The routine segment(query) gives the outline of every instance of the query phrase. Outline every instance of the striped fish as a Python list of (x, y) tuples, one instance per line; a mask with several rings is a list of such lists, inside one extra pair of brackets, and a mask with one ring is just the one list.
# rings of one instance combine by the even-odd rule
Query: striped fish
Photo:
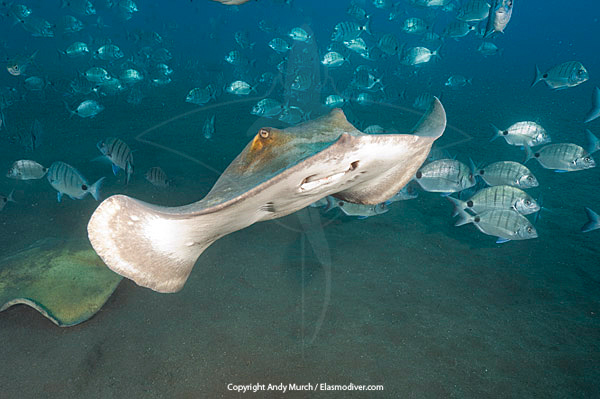
[(511, 161), (500, 161), (488, 165), (484, 168), (477, 170), (477, 174), (490, 186), (505, 185), (509, 185), (523, 189), (537, 187), (539, 184), (536, 178), (527, 167), (517, 162)]
[(551, 89), (560, 90), (576, 86), (588, 80), (589, 76), (588, 72), (581, 62), (575, 61), (571, 61), (556, 65), (542, 74), (536, 64), (535, 69), (535, 78), (531, 86), (532, 87), (539, 82), (544, 81)]
[(564, 172), (582, 170), (592, 168), (596, 166), (593, 158), (581, 147), (575, 144), (569, 143), (559, 143), (557, 144), (550, 144), (539, 149), (537, 152), (533, 153), (529, 147), (526, 147), (527, 155), (524, 163), (533, 158), (537, 159), (541, 166), (547, 169), (553, 169), (560, 172)]
[(475, 180), (468, 166), (459, 161), (452, 159), (441, 159), (429, 163), (420, 168), (417, 172), (414, 179), (423, 189), (429, 192), (433, 192), (448, 193), (461, 191), (475, 185)]
[(516, 211), (523, 215), (534, 213), (540, 210), (540, 206), (529, 194), (518, 188), (506, 185), (488, 187), (480, 190), (467, 200), (465, 201), (451, 197), (447, 197), (455, 206), (453, 217), (457, 215), (459, 211), (467, 209), (477, 214), (496, 209), (511, 209)]
[(536, 230), (526, 217), (513, 210), (495, 210), (487, 211), (477, 215), (470, 215), (463, 210), (459, 210), (460, 217), (454, 225), (459, 226), (469, 223), (473, 223), (482, 233), (498, 237), (497, 243), (503, 243), (512, 240), (522, 240), (536, 238), (538, 237)]
[(531, 121), (521, 121), (512, 125), (505, 130), (501, 130), (492, 124), (491, 125), (495, 132), (495, 135), (489, 140), (492, 141), (499, 137), (504, 137), (504, 138), (508, 144), (518, 146), (535, 146), (548, 143), (552, 140), (551, 139), (546, 130), (540, 125)]
[(107, 157), (112, 163), (112, 168), (114, 175), (117, 175), (118, 171), (122, 169), (126, 174), (126, 183), (129, 183), (131, 176), (134, 172), (134, 167), (132, 151), (126, 143), (117, 138), (110, 137), (98, 142), (97, 147), (103, 155)]
[(46, 168), (40, 164), (32, 160), (19, 160), (14, 162), (8, 171), (5, 177), (21, 180), (42, 179), (46, 174), (49, 168)]
[(402, 31), (408, 34), (421, 35), (427, 32), (431, 28), (423, 19), (415, 17), (410, 17), (412, 18), (408, 18), (403, 22)]
[(87, 193), (91, 194), (98, 202), (100, 198), (99, 190), (105, 178), (104, 176), (90, 186), (84, 176), (75, 168), (63, 162), (55, 161), (48, 170), (47, 178), (52, 187), (58, 191), (57, 196), (57, 201), (60, 202), (64, 193), (73, 199), (82, 199)]
[(338, 23), (334, 28), (331, 39), (333, 41), (337, 41), (342, 42), (347, 41), (358, 38), (362, 34), (363, 30), (370, 34), (370, 18), (368, 18), (364, 26), (352, 21), (346, 21)]
[(393, 33), (388, 33), (383, 35), (380, 39), (378, 43), (378, 47), (385, 53), (389, 55), (393, 55), (397, 54), (400, 48), (400, 44), (398, 40)]
[(146, 172), (145, 176), (146, 180), (150, 182), (153, 186), (164, 188), (169, 186), (169, 181), (165, 172), (159, 167), (152, 167)]
[(461, 8), (456, 18), (461, 21), (468, 22), (478, 22), (483, 20), (487, 18), (490, 10), (490, 5), (484, 0), (470, 0)]

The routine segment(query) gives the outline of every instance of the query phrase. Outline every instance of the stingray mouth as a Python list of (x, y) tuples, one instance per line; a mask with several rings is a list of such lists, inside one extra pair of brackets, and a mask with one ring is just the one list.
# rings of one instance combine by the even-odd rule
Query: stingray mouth
[(345, 171), (340, 172), (323, 177), (319, 177), (318, 175), (312, 175), (305, 178), (302, 181), (299, 188), (300, 191), (310, 191), (322, 186), (328, 186), (340, 182), (347, 174), (356, 170), (359, 165), (359, 161), (353, 161)]

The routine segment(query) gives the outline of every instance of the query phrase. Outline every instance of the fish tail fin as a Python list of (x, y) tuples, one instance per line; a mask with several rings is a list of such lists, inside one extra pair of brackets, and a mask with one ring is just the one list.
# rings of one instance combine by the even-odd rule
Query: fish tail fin
[(89, 240), (97, 253), (111, 270), (134, 281), (139, 285), (160, 292), (177, 292), (183, 287), (196, 261), (202, 252), (223, 234), (215, 234), (214, 226), (219, 226), (219, 215), (212, 213), (189, 215), (178, 214), (176, 210), (148, 204), (123, 195), (114, 195), (102, 202), (94, 212), (87, 226)]
[(371, 19), (369, 15), (367, 15), (367, 20), (363, 28), (369, 35), (372, 35), (371, 30), (371, 26), (370, 28), (371, 23)]
[(324, 209), (324, 212), (328, 212), (329, 211), (337, 206), (336, 202), (334, 198), (330, 196), (328, 196), (325, 198), (327, 203)]
[(74, 114), (75, 116), (76, 112), (70, 109), (67, 102), (65, 101), (63, 101), (65, 105), (65, 107), (70, 114), (69, 118), (71, 118)]
[(526, 154), (525, 158), (523, 162), (523, 164), (527, 163), (528, 161), (534, 157), (534, 155), (530, 147), (526, 145), (524, 147)]
[(588, 207), (584, 208), (588, 218), (588, 222), (583, 225), (581, 229), (581, 232), (587, 232), (600, 228), (600, 224), (599, 215)]
[(100, 189), (105, 179), (105, 177), (103, 177), (99, 179), (91, 186), (90, 186), (88, 190), (95, 200), (98, 201), (100, 200)]
[(586, 135), (588, 142), (588, 146), (587, 150), (588, 154), (592, 154), (600, 149), (600, 140), (588, 129), (586, 129)]
[(469, 214), (463, 209), (457, 208), (455, 209), (459, 212), (456, 213), (459, 217), (455, 223), (455, 226), (461, 226), (465, 224), (471, 223), (474, 221), (474, 217)]
[(494, 131), (494, 135), (490, 138), (490, 142), (494, 141), (496, 139), (502, 135), (502, 131), (495, 126), (496, 125), (490, 124), (492, 128)]
[(16, 201), (15, 201), (13, 196), (14, 194), (14, 188), (9, 194), (6, 199), (7, 199), (8, 202), (14, 202), (16, 203)]
[(454, 207), (453, 210), (452, 217), (454, 217), (460, 214), (460, 212), (466, 208), (466, 206), (465, 202), (459, 199), (449, 196), (444, 197), (446, 198), (452, 203)]
[(600, 115), (600, 90), (597, 86), (594, 90), (592, 97), (592, 106), (591, 110), (587, 113), (585, 118), (584, 123), (587, 123), (599, 117)]
[(535, 76), (534, 80), (531, 85), (531, 87), (535, 86), (539, 81), (543, 80), (543, 78), (542, 74), (537, 65), (535, 65)]

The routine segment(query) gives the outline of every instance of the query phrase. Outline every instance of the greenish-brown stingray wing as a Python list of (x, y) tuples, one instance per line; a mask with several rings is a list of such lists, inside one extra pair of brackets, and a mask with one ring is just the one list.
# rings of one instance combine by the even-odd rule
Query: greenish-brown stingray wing
[(75, 325), (87, 320), (97, 313), (114, 291), (123, 278), (106, 267), (87, 241), (79, 240), (75, 241), (45, 240), (25, 250), (0, 260), (0, 312), (16, 304), (25, 304), (34, 308), (57, 325), (63, 327)]
[(328, 148), (338, 140), (343, 133), (355, 136), (365, 135), (349, 123), (341, 109), (334, 109), (327, 115), (282, 130), (274, 128), (261, 128), (252, 140), (232, 162), (217, 181), (214, 186), (202, 202), (205, 207), (211, 207), (238, 197), (292, 167)]

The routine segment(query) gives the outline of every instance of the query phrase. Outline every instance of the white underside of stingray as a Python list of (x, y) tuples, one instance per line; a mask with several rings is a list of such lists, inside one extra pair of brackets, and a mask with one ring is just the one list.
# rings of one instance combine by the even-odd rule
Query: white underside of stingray
[(329, 115), (286, 129), (263, 128), (222, 174), (206, 197), (197, 202), (179, 207), (164, 207), (153, 205), (122, 195), (111, 196), (98, 206), (88, 223), (88, 235), (93, 247), (109, 268), (141, 285), (160, 292), (176, 292), (182, 288), (200, 254), (217, 239), (259, 221), (274, 219), (293, 213), (330, 194), (348, 202), (364, 204), (377, 204), (391, 197), (407, 184), (425, 160), (434, 141), (442, 135), (446, 125), (446, 114), (441, 104), (436, 98), (411, 134), (391, 134), (371, 135), (360, 132), (349, 123), (340, 109), (334, 109)]

